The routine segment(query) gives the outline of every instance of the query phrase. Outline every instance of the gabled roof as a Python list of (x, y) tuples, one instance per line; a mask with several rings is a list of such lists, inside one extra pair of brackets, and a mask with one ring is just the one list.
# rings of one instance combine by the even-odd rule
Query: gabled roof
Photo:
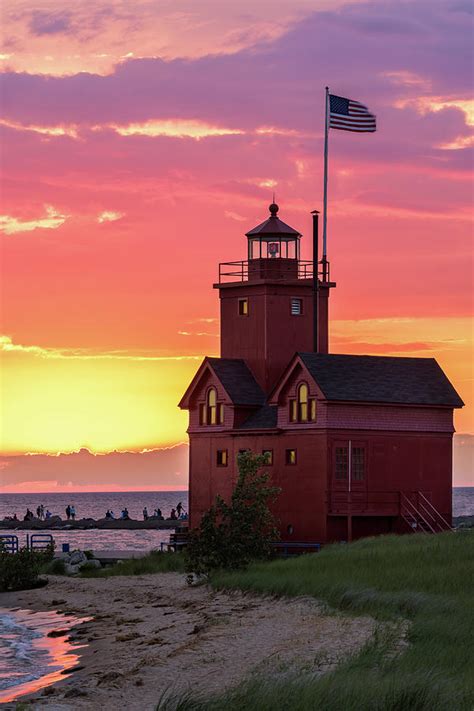
[(207, 358), (208, 362), (225, 389), (233, 403), (236, 405), (262, 405), (265, 401), (265, 395), (247, 366), (243, 359)]
[(273, 429), (277, 427), (278, 406), (272, 406), (265, 404), (267, 405), (262, 406), (240, 425), (239, 429), (249, 430), (250, 429)]
[(327, 400), (332, 401), (361, 402), (371, 402), (416, 405), (462, 407), (463, 402), (434, 358), (418, 358), (305, 353), (297, 353), (300, 359), (320, 388)]
[(260, 406), (265, 403), (265, 396), (248, 367), (242, 359), (211, 358), (206, 357), (199, 368), (179, 404), (180, 408), (185, 409), (189, 407), (189, 400), (200, 381), (207, 368), (217, 377), (231, 401), (235, 405)]

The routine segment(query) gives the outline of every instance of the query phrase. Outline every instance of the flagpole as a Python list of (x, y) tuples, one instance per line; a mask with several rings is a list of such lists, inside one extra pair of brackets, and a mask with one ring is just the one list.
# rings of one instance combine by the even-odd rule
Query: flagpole
[(324, 187), (323, 208), (324, 212), (323, 217), (323, 230), (322, 251), (323, 281), (327, 281), (327, 198), (328, 176), (328, 144), (329, 122), (329, 88), (326, 86), (325, 93), (325, 131), (324, 154)]

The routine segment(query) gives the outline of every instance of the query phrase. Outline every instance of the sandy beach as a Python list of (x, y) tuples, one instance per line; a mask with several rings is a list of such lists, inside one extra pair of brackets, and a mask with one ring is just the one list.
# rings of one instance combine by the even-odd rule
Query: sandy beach
[[(97, 579), (74, 579), (53, 576), (46, 587), (36, 590), (0, 595), (0, 606), (39, 610), (53, 610), (94, 618), (72, 629), (71, 639), (88, 644), (81, 652), (78, 669), (58, 683), (21, 700), (30, 700), (33, 708), (48, 707), (57, 711), (64, 709), (114, 709), (118, 707), (153, 711), (163, 691), (170, 689), (209, 695), (234, 685), (250, 674), (261, 671), (268, 675), (279, 675), (302, 669), (318, 675), (327, 672), (349, 655), (355, 653), (374, 633), (377, 624), (369, 617), (351, 618), (328, 614), (324, 607), (312, 598), (276, 599), (232, 593), (217, 593), (204, 586), (188, 587), (182, 574), (166, 573), (135, 577), (116, 577)], [(15, 703), (3, 707), (15, 708)]]

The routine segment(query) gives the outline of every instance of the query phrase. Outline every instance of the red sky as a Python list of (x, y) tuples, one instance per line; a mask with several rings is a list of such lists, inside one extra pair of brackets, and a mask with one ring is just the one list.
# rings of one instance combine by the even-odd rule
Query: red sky
[[(436, 356), (467, 404), (455, 417), (458, 433), (474, 433), (472, 349), (472, 66), (470, 5), (465, 0), (348, 2), (303, 0), (225, 3), (210, 0), (124, 3), (117, 0), (64, 2), (7, 0), (3, 3), (2, 90), (3, 116), (0, 121), (3, 176), (0, 220), (2, 249), (2, 451), (6, 454), (71, 452), (86, 447), (95, 452), (165, 448), (185, 440), (186, 418), (175, 406), (203, 354), (218, 354), (217, 294), (211, 288), (218, 262), (245, 258), (245, 232), (264, 219), (274, 189), (283, 219), (309, 236), (311, 210), (322, 205), (323, 87), (367, 104), (377, 116), (378, 132), (364, 135), (332, 131), (330, 138), (329, 255), (338, 286), (331, 298), (331, 344), (334, 352)], [(44, 485), (44, 467), (35, 474), (29, 462), (7, 486)], [(166, 484), (167, 472), (157, 467), (157, 486)], [(303, 257), (310, 257), (310, 239), (303, 239)], [(78, 471), (72, 484), (83, 486)]]

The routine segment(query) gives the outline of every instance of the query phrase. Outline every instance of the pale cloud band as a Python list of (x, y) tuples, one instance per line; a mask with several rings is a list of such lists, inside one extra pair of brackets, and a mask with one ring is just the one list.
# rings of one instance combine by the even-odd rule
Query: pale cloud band
[(24, 345), (14, 343), (11, 337), (7, 335), (0, 335), (0, 353), (9, 353), (26, 354), (45, 359), (108, 360), (137, 361), (151, 362), (154, 361), (199, 361), (203, 359), (205, 355), (188, 355), (176, 356), (145, 354), (136, 354), (125, 351), (95, 352), (87, 349), (51, 348), (34, 345)]
[(7, 235), (23, 232), (29, 232), (38, 229), (56, 229), (65, 223), (69, 216), (61, 213), (49, 205), (45, 206), (46, 215), (39, 218), (28, 220), (24, 220), (8, 215), (0, 215), (0, 229)]

